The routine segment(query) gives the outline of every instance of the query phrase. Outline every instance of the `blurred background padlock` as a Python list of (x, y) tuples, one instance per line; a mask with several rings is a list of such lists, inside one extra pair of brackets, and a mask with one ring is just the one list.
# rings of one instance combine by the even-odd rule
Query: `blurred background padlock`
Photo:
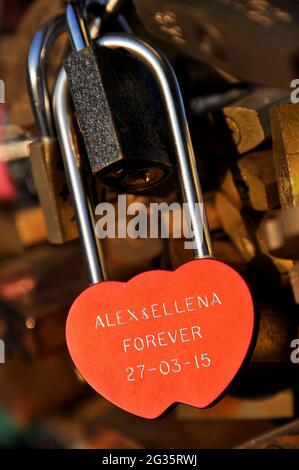
[[(0, 249), (1, 338), (5, 339), (6, 365), (0, 364), (1, 406), (0, 429), (11, 430), (11, 438), (30, 446), (137, 447), (233, 447), (271, 428), (280, 421), (298, 416), (298, 365), (291, 362), (291, 341), (298, 336), (298, 228), (296, 223), (298, 201), (297, 162), (299, 153), (297, 105), (290, 102), (290, 82), (296, 77), (298, 61), (297, 42), (298, 2), (196, 1), (143, 2), (138, 0), (119, 2), (119, 8), (112, 17), (103, 1), (87, 1), (90, 23), (101, 33), (126, 29), (160, 47), (174, 67), (182, 89), (197, 158), (216, 256), (237, 268), (252, 286), (259, 314), (256, 343), (250, 362), (245, 365), (226, 397), (210, 410), (195, 410), (181, 406), (159, 422), (146, 424), (113, 408), (92, 393), (73, 369), (65, 349), (64, 330), (66, 312), (73, 299), (88, 284), (77, 238), (77, 230), (64, 173), (55, 144), (55, 130), (47, 136), (41, 133), (34, 115), (26, 81), (28, 52), (35, 34), (51, 18), (64, 13), (65, 2), (40, 0), (21, 2), (9, 0), (1, 3), (0, 28), (1, 79), (5, 82), (5, 105), (0, 103), (2, 124), (1, 169)], [(181, 199), (173, 175), (173, 157), (169, 148), (169, 134), (155, 88), (143, 68), (120, 53), (112, 52), (101, 57), (106, 100), (118, 111), (127, 107), (128, 131), (125, 137), (119, 134), (116, 119), (112, 116), (117, 151), (103, 162), (96, 150), (90, 156), (86, 139), (80, 137), (77, 119), (92, 111), (86, 102), (81, 110), (76, 108), (76, 82), (71, 90), (76, 110), (72, 117), (78, 150), (88, 162), (94, 200), (111, 201), (116, 207), (118, 193), (129, 194), (127, 202), (144, 201), (150, 211), (149, 201), (170, 202)], [(154, 268), (174, 269), (192, 256), (179, 239), (104, 239), (103, 250), (110, 277), (124, 281), (141, 271)], [(64, 31), (49, 51), (44, 64), (50, 100), (58, 73), (66, 57), (74, 54)], [(146, 108), (153, 131), (143, 149), (140, 128)], [(122, 90), (134, 88), (134, 101)], [(31, 432), (33, 424), (38, 427), (38, 433)]]

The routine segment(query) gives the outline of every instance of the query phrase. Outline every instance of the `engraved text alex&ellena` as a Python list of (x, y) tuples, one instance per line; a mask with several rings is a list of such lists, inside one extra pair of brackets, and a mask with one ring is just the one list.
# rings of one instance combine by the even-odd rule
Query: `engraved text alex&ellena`
[[(137, 322), (144, 320), (154, 320), (156, 319), (187, 314), (193, 312), (197, 312), (214, 307), (222, 304), (220, 295), (214, 292), (211, 295), (186, 297), (181, 300), (176, 300), (151, 304), (137, 309), (129, 308), (124, 308), (111, 313), (98, 314), (96, 317), (95, 329), (99, 329), (125, 326)], [(161, 348), (173, 345), (177, 343), (187, 343), (191, 341), (199, 340), (203, 339), (201, 328), (197, 323), (197, 325), (178, 327), (170, 329), (167, 331), (161, 331), (153, 333), (150, 332), (142, 336), (130, 337), (123, 338), (122, 343), (122, 348), (124, 353), (132, 351), (141, 351), (154, 348)]]

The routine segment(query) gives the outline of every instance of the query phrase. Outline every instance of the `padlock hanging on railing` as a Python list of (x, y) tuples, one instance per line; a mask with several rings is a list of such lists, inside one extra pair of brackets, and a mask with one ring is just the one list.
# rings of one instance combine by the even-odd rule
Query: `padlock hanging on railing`
[(54, 101), (55, 118), (63, 156), (79, 224), (82, 243), (89, 268), (91, 286), (75, 300), (69, 313), (66, 329), (67, 343), (72, 358), (77, 368), (85, 379), (97, 392), (122, 409), (145, 418), (156, 418), (172, 405), (179, 402), (202, 408), (211, 405), (223, 392), (235, 376), (246, 356), (252, 339), (254, 320), (253, 304), (248, 287), (238, 273), (224, 263), (212, 258), (212, 246), (205, 211), (195, 210), (196, 203), (203, 203), (202, 195), (181, 94), (172, 68), (165, 58), (151, 46), (133, 37), (113, 34), (102, 37), (96, 41), (101, 48), (122, 49), (144, 63), (157, 82), (167, 112), (182, 190), (194, 234), (194, 260), (183, 265), (174, 272), (164, 271), (149, 271), (138, 275), (126, 283), (103, 280), (103, 266), (96, 252), (96, 242), (80, 175), (73, 150), (71, 130), (68, 125), (68, 85), (65, 71), (61, 71), (55, 88)]

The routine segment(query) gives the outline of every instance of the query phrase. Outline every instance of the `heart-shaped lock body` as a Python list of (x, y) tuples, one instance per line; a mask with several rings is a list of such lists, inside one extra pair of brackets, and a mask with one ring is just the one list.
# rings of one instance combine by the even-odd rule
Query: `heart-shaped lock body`
[(173, 272), (165, 271), (149, 271), (136, 276), (127, 283), (108, 281), (93, 285), (80, 294), (73, 304), (68, 317), (66, 332), (69, 351), (78, 370), (89, 384), (104, 397), (122, 409), (144, 418), (156, 418), (174, 403), (183, 403), (201, 408), (209, 406), (223, 393), (238, 371), (247, 353), (252, 338), (254, 322), (254, 311), (252, 299), (247, 285), (235, 270), (218, 260), (206, 258), (188, 262)]

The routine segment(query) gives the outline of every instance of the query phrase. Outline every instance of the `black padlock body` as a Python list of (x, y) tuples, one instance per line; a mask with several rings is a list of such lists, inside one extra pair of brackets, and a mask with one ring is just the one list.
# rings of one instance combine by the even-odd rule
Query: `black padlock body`
[[(92, 172), (97, 174), (108, 185), (127, 192), (137, 192), (149, 189), (165, 180), (169, 181), (175, 159), (167, 119), (156, 84), (144, 65), (125, 53), (93, 45), (78, 52), (72, 52), (66, 59), (64, 64), (69, 82), (71, 94), (86, 149)], [(142, 183), (142, 174), (147, 175), (150, 181)], [(141, 184), (138, 186), (138, 175), (141, 176)], [(137, 174), (137, 179), (134, 186), (134, 179)], [(126, 186), (126, 181), (131, 183)]]

